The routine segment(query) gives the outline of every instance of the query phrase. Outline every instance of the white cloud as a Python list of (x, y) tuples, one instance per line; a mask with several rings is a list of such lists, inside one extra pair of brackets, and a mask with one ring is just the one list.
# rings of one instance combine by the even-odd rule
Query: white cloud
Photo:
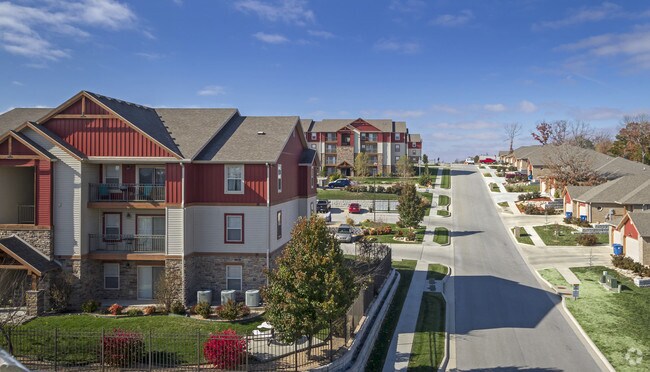
[(64, 36), (78, 38), (86, 38), (91, 36), (88, 28), (100, 28), (115, 30), (133, 28), (137, 23), (137, 18), (127, 5), (114, 0), (84, 0), (80, 1), (58, 0), (51, 0), (42, 5), (36, 6), (29, 6), (30, 2), (26, 2), (22, 5), (5, 2), (0, 2), (0, 44), (4, 50), (10, 53), (30, 58), (36, 58), (48, 60), (58, 60), (69, 56), (71, 50), (54, 45), (53, 36)]
[(533, 103), (529, 101), (525, 100), (524, 100), (519, 103), (519, 110), (525, 113), (531, 113), (537, 111), (537, 106)]
[(163, 57), (163, 55), (156, 53), (138, 52), (139, 53), (135, 53), (135, 55), (149, 60), (157, 60)]
[(392, 10), (406, 13), (419, 12), (423, 10), (426, 6), (426, 2), (422, 0), (392, 0), (389, 6), (389, 9)]
[(498, 104), (486, 104), (482, 107), (486, 110), (492, 112), (502, 112), (507, 110), (505, 109), (507, 109), (505, 105), (500, 103), (496, 103)]
[(225, 90), (224, 87), (215, 85), (209, 85), (211, 86), (206, 86), (198, 91), (196, 95), (205, 96), (213, 96), (225, 94)]
[(308, 34), (312, 36), (321, 38), (326, 39), (330, 39), (334, 37), (334, 34), (330, 32), (321, 30), (307, 30)]
[(263, 42), (271, 44), (280, 44), (285, 43), (289, 41), (289, 39), (282, 35), (278, 34), (269, 34), (262, 32), (258, 32), (254, 34), (253, 33), (253, 37)]
[(420, 110), (389, 110), (384, 112), (384, 116), (394, 118), (400, 119), (403, 118), (412, 118), (424, 116), (425, 112)]
[(432, 106), (432, 110), (437, 112), (441, 112), (449, 114), (456, 114), (460, 113), (460, 110), (451, 106), (442, 104), (436, 104)]
[(24, 84), (22, 82), (18, 81), (12, 81), (12, 84), (18, 86), (24, 86)]
[(564, 18), (558, 20), (541, 22), (533, 24), (533, 29), (557, 29), (569, 26), (591, 22), (596, 22), (617, 17), (620, 17), (625, 15), (620, 6), (616, 4), (606, 2), (593, 7), (584, 7), (576, 10), (572, 10), (572, 14), (570, 14)]
[(435, 17), (430, 23), (434, 25), (440, 26), (449, 27), (461, 26), (466, 24), (474, 18), (474, 15), (472, 11), (467, 9), (462, 11), (458, 14), (445, 14)]
[(240, 0), (235, 3), (235, 9), (245, 13), (255, 13), (259, 18), (271, 21), (281, 21), (292, 24), (303, 25), (314, 22), (315, 18), (313, 11), (307, 8), (307, 2), (304, 0), (281, 0), (269, 2), (270, 1), (248, 0)]
[(420, 51), (420, 47), (419, 43), (415, 42), (407, 42), (399, 41), (395, 39), (379, 39), (374, 45), (374, 49), (378, 51), (382, 51), (395, 52), (403, 54), (414, 54)]

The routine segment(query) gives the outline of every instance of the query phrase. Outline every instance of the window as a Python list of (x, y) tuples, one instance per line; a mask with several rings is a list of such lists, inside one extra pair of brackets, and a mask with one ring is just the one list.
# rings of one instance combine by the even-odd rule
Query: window
[(165, 168), (158, 168), (148, 167), (144, 168), (138, 167), (138, 183), (146, 185), (165, 185)]
[(226, 284), (227, 290), (242, 290), (242, 275), (243, 271), (241, 265), (226, 265)]
[(377, 140), (377, 134), (375, 133), (369, 133), (368, 136), (368, 141), (376, 142)]
[(314, 212), (314, 204), (312, 201), (310, 204), (310, 213), (313, 214)]
[(277, 229), (277, 239), (281, 239), (282, 237), (282, 211), (278, 211), (277, 214), (277, 223), (276, 221)]
[(225, 215), (226, 233), (225, 239), (226, 243), (244, 243), (243, 234), (243, 215)]
[(244, 166), (242, 165), (225, 165), (226, 179), (226, 193), (236, 193), (243, 194)]
[(399, 133), (395, 133), (395, 140), (399, 141), (401, 138), (401, 134)]
[(412, 145), (413, 148), (416, 148), (417, 147), (417, 143), (413, 142)]
[(398, 162), (400, 158), (400, 156), (396, 156), (395, 159), (396, 162)]
[(119, 289), (120, 266), (119, 263), (104, 263), (104, 289)]
[(395, 146), (395, 151), (398, 152), (400, 151), (400, 146), (401, 145), (397, 144)]
[(279, 193), (282, 192), (282, 164), (278, 164), (277, 171), (277, 181), (278, 191)]
[(416, 150), (413, 150), (412, 153), (412, 155), (416, 156)]
[(317, 140), (317, 133), (313, 132), (311, 134), (311, 139), (313, 140)]
[(312, 144), (310, 145), (311, 149), (317, 150), (315, 149), (317, 148), (316, 144)]
[(120, 165), (105, 165), (104, 168), (104, 183), (107, 184), (120, 184), (121, 182), (121, 176), (122, 174)]
[(315, 185), (316, 173), (316, 168), (312, 166), (311, 169), (311, 188), (313, 189)]
[(104, 233), (104, 240), (121, 240), (121, 217), (122, 217), (121, 213), (104, 213), (104, 227), (103, 225)]

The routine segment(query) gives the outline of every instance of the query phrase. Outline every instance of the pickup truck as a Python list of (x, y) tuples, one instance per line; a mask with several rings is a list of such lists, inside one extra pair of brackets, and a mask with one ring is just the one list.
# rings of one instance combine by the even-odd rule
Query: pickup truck
[(330, 201), (326, 200), (317, 200), (316, 207), (317, 214), (318, 213), (326, 213), (331, 210), (331, 205)]

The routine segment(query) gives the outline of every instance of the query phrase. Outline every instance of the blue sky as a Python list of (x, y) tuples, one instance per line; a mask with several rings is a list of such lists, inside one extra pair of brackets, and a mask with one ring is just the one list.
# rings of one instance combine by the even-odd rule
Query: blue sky
[(581, 120), (600, 130), (615, 131), (623, 115), (650, 112), (647, 89), (650, 78), (650, 3), (626, 2), (503, 0), (462, 1), (378, 0), (351, 1), (251, 0), (214, 1), (166, 0), (125, 2), (114, 0), (22, 0), (0, 3), (0, 113), (13, 107), (56, 106), (83, 89), (155, 107), (237, 107), (245, 115), (299, 115), (306, 118), (388, 118), (407, 121), (410, 131), (422, 133), (428, 155), (450, 160), (478, 153), (493, 153), (507, 146), (502, 125), (519, 121), (525, 128), (515, 145), (532, 143), (530, 132), (539, 120)]

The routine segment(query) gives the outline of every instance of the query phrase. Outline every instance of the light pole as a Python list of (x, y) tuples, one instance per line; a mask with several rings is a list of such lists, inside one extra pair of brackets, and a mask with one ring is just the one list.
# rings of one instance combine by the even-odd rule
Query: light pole
[(376, 187), (376, 182), (378, 170), (377, 167), (377, 162), (375, 162), (374, 165), (373, 185), (374, 192), (373, 193), (373, 222), (376, 222), (376, 202), (375, 204), (377, 188)]

